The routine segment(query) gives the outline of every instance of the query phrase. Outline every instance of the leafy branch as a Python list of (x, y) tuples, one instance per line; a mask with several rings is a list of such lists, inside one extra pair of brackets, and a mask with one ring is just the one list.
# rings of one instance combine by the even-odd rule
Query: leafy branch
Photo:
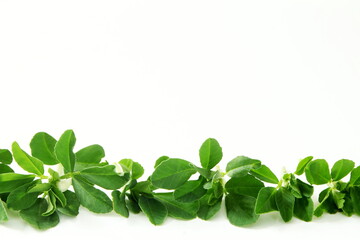
[[(43, 131), (35, 134), (30, 143), (31, 155), (23, 150), (17, 142), (12, 143), (11, 150), (0, 149), (0, 223), (8, 220), (8, 211), (18, 212), (22, 219), (37, 229), (47, 229), (58, 225), (61, 215), (77, 217), (80, 205), (95, 213), (108, 213), (112, 211), (127, 218), (131, 212), (135, 214), (143, 212), (152, 224), (157, 225), (163, 224), (167, 217), (188, 220), (198, 218), (205, 220), (211, 219), (220, 211), (223, 199), (225, 201), (226, 215), (232, 225), (243, 226), (255, 223), (261, 214), (278, 211), (284, 222), (288, 222), (294, 217), (306, 221), (311, 221), (314, 215), (319, 217), (326, 212), (332, 214), (340, 212), (348, 216), (355, 214), (360, 215), (360, 166), (355, 168), (355, 162), (343, 158), (334, 164), (330, 172), (328, 163), (323, 159), (314, 159), (310, 156), (301, 160), (293, 173), (285, 173), (279, 178), (265, 165), (259, 160), (243, 156), (238, 156), (228, 162), (224, 173), (218, 166), (223, 157), (222, 149), (218, 141), (210, 137), (201, 146), (199, 152), (199, 166), (183, 159), (162, 156), (156, 160), (153, 173), (144, 180), (138, 180), (144, 175), (144, 169), (139, 163), (127, 158), (111, 164), (104, 160), (105, 152), (101, 145), (94, 144), (74, 152), (76, 138), (73, 130), (66, 130), (58, 140)], [(314, 185), (328, 185), (319, 195), (316, 208), (313, 199)], [(28, 174), (15, 173), (11, 164), (16, 164)], [(342, 181), (349, 173), (351, 179), (347, 182)], [(307, 181), (299, 179), (304, 173)]]

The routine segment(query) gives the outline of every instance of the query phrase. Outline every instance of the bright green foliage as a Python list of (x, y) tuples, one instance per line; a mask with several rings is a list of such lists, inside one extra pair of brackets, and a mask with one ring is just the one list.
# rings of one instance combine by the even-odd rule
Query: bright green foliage
[(12, 143), (12, 150), (14, 157), (15, 160), (18, 164), (21, 167), (25, 170), (31, 173), (33, 173), (39, 175), (43, 175), (44, 173), (44, 168), (43, 164), (40, 160), (36, 158), (31, 156), (21, 149), (17, 142)]
[(127, 174), (123, 176), (121, 176), (115, 172), (115, 166), (111, 165), (106, 165), (108, 166), (96, 167), (92, 167), (82, 170), (80, 173), (81, 176), (90, 182), (99, 186), (106, 189), (114, 190), (118, 189), (123, 186), (127, 183), (129, 179), (129, 175)]
[(275, 184), (278, 184), (279, 181), (275, 174), (266, 166), (265, 165), (261, 165), (261, 167), (255, 169), (251, 169), (250, 174), (254, 176), (262, 181)]
[(12, 155), (10, 151), (6, 149), (0, 149), (0, 163), (9, 164), (11, 164), (13, 158)]
[[(144, 174), (144, 168), (137, 162), (127, 158), (112, 164), (104, 160), (105, 151), (100, 145), (94, 144), (81, 149), (74, 153), (76, 139), (73, 130), (67, 130), (60, 137), (58, 141), (50, 135), (44, 132), (35, 134), (30, 143), (31, 155), (22, 150), (16, 141), (12, 145), (12, 151), (0, 148), (0, 223), (8, 220), (7, 211), (19, 211), (21, 218), (34, 227), (40, 229), (47, 229), (55, 226), (60, 222), (59, 214), (73, 217), (78, 216), (80, 205), (95, 213), (108, 213), (112, 211), (126, 218), (132, 213), (144, 213), (153, 225), (162, 225), (168, 216), (176, 219), (189, 220), (197, 217), (204, 220), (210, 220), (220, 211), (224, 201), (228, 220), (235, 226), (245, 226), (255, 223), (261, 214), (277, 211), (285, 223), (294, 217), (307, 222), (312, 220), (313, 215), (319, 217), (325, 213), (335, 214), (339, 212), (347, 216), (360, 215), (360, 166), (355, 168), (355, 162), (343, 158), (335, 163), (330, 170), (327, 161), (323, 159), (314, 160), (312, 156), (301, 159), (294, 173), (285, 173), (280, 179), (265, 165), (259, 160), (243, 156), (239, 156), (229, 161), (224, 172), (220, 169), (219, 164), (223, 156), (222, 148), (216, 139), (209, 138), (201, 146), (199, 152), (201, 167), (197, 166), (186, 160), (162, 156), (156, 160), (154, 172), (140, 181)], [(318, 195), (318, 203), (313, 202), (314, 185), (324, 185), (328, 186)], [(9, 166), (14, 158), (18, 166), (31, 174), (18, 174)], [(305, 173), (307, 182), (296, 177)], [(349, 173), (351, 178), (347, 183), (344, 179)]]
[(306, 167), (311, 160), (312, 162), (313, 157), (311, 156), (309, 156), (299, 161), (296, 171), (293, 173), (297, 175), (302, 175), (305, 171)]
[(305, 170), (306, 176), (307, 181), (311, 184), (320, 185), (328, 183), (331, 179), (331, 177), (328, 164), (324, 159), (316, 159), (318, 160), (314, 160), (307, 165)]
[(59, 163), (55, 155), (54, 150), (57, 140), (50, 135), (44, 132), (40, 132), (36, 134), (35, 134), (30, 143), (31, 152), (32, 156), (33, 156), (40, 160), (45, 164), (49, 165), (53, 165)]
[(0, 193), (6, 193), (10, 192), (14, 190), (18, 187), (22, 186), (22, 185), (30, 182), (33, 181), (33, 180), (35, 176), (33, 175), (26, 175), (14, 173), (4, 173), (0, 174)]
[(347, 175), (352, 171), (355, 165), (355, 164), (353, 161), (345, 159), (344, 159), (337, 161), (333, 166), (331, 170), (331, 176), (334, 181), (338, 181), (340, 180)]
[(72, 130), (68, 130), (63, 133), (58, 141), (55, 146), (55, 154), (57, 159), (63, 166), (66, 172), (70, 172), (74, 170), (75, 162), (76, 157), (73, 151), (73, 150), (76, 140), (74, 132)]
[(191, 163), (185, 160), (174, 158), (172, 158), (162, 162), (157, 168), (156, 168), (151, 177), (151, 180), (154, 186), (161, 188), (168, 189), (175, 189), (179, 187), (185, 183), (190, 177), (192, 175), (196, 172), (195, 168), (191, 165)]
[(219, 144), (216, 140), (212, 138), (208, 138), (202, 145), (199, 151), (200, 160), (202, 168), (211, 169), (217, 165), (221, 160), (223, 155), (221, 146)]
[(99, 145), (95, 144), (84, 148), (75, 153), (76, 158), (75, 169), (76, 170), (81, 170), (85, 168), (96, 166), (98, 166), (101, 161), (101, 159), (105, 157), (105, 152), (103, 148)]
[(227, 175), (231, 177), (241, 177), (246, 175), (250, 170), (259, 168), (260, 166), (261, 168), (261, 162), (262, 161), (253, 159), (243, 156), (238, 156), (229, 162), (226, 167)]

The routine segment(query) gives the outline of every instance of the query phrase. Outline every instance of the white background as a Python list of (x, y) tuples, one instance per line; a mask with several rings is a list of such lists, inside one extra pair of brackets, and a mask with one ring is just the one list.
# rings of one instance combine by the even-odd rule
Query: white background
[[(127, 157), (143, 163), (148, 176), (157, 157), (165, 154), (198, 163), (198, 148), (207, 137), (217, 138), (224, 150), (223, 169), (229, 160), (238, 155), (244, 155), (262, 160), (279, 175), (283, 166), (293, 172), (299, 159), (309, 155), (319, 158), (325, 158), (332, 163), (341, 158), (351, 159), (360, 164), (360, 1), (305, 0), (301, 1), (278, 0), (224, 1), (89, 1), (28, 1), (0, 0), (0, 148), (8, 148), (15, 139), (26, 149), (31, 138), (37, 131), (46, 131), (58, 138), (65, 129), (74, 129), (77, 137), (77, 149), (95, 143), (105, 146), (108, 161), (113, 162)], [(184, 221), (168, 219), (163, 226), (153, 227), (143, 215), (132, 215), (128, 220), (114, 214), (95, 215), (82, 208), (77, 219), (63, 218), (56, 228), (43, 232), (34, 230), (15, 215), (7, 223), (0, 225), (1, 237), (36, 239), (68, 239), (73, 236), (96, 238), (107, 236), (118, 239), (129, 237), (134, 238), (183, 239), (187, 237), (226, 238), (275, 237), (279, 239), (319, 237), (330, 239), (354, 234), (360, 224), (360, 217), (348, 218), (339, 214), (325, 216), (310, 223), (305, 223), (295, 219), (284, 225), (277, 213), (262, 216), (257, 224), (244, 228), (233, 227), (227, 220), (223, 211), (208, 223), (200, 220)]]

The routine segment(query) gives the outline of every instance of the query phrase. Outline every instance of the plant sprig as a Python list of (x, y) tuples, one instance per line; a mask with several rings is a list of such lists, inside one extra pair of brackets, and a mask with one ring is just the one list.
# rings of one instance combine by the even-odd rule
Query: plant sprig
[[(21, 218), (35, 228), (43, 230), (54, 227), (59, 223), (62, 215), (77, 217), (80, 205), (95, 213), (108, 213), (113, 211), (126, 218), (132, 213), (137, 214), (141, 212), (155, 225), (161, 225), (169, 217), (185, 220), (197, 218), (209, 220), (219, 212), (224, 200), (228, 220), (234, 225), (243, 226), (256, 223), (261, 214), (277, 211), (285, 223), (295, 217), (304, 221), (311, 221), (314, 215), (319, 217), (326, 212), (332, 214), (340, 212), (348, 216), (355, 214), (360, 215), (360, 166), (355, 168), (355, 164), (352, 160), (342, 159), (336, 162), (330, 170), (327, 161), (323, 159), (315, 159), (311, 156), (302, 159), (293, 173), (285, 173), (279, 178), (265, 165), (259, 160), (243, 156), (237, 156), (227, 163), (225, 171), (220, 170), (219, 164), (223, 157), (222, 148), (216, 139), (209, 138), (200, 147), (198, 165), (184, 159), (162, 156), (157, 159), (152, 174), (144, 180), (138, 180), (144, 175), (144, 169), (139, 163), (130, 159), (123, 159), (112, 164), (104, 160), (105, 154), (104, 148), (97, 144), (91, 145), (74, 152), (76, 138), (73, 130), (66, 130), (58, 140), (43, 131), (35, 134), (30, 143), (31, 153), (24, 151), (17, 142), (12, 143), (11, 150), (0, 148), (0, 222), (6, 222), (8, 218), (8, 211), (18, 212)], [(324, 185), (328, 186), (319, 194), (316, 208), (313, 200), (314, 185)], [(28, 173), (15, 173), (11, 165), (16, 164)], [(307, 183), (299, 177), (305, 173)], [(350, 177), (348, 182), (342, 181), (349, 173)]]

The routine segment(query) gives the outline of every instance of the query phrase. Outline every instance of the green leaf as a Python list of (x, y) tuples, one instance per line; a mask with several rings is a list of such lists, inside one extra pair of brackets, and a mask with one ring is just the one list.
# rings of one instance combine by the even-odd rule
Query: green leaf
[(343, 159), (336, 161), (331, 170), (331, 176), (333, 180), (334, 181), (338, 181), (340, 180), (351, 172), (354, 168), (355, 164), (353, 161), (345, 159)]
[(175, 189), (179, 187), (185, 183), (191, 176), (196, 173), (196, 171), (190, 162), (180, 159), (172, 158), (162, 162), (157, 168), (156, 168), (151, 177), (151, 182), (152, 180), (153, 185), (159, 188), (170, 189)]
[(200, 207), (197, 213), (197, 215), (200, 219), (207, 220), (208, 220), (215, 216), (215, 214), (219, 212), (221, 208), (222, 198), (222, 196), (216, 199), (216, 201), (211, 205), (210, 206), (209, 201), (211, 201), (212, 194), (207, 194), (202, 198), (200, 200)]
[(225, 202), (227, 217), (229, 219), (230, 223), (236, 226), (242, 226), (251, 224), (255, 223), (258, 219), (259, 215), (255, 214), (255, 208), (256, 198), (249, 196), (245, 196), (233, 194), (228, 194), (225, 198)]
[(61, 206), (64, 207), (67, 205), (67, 201), (66, 197), (63, 192), (61, 192), (59, 188), (57, 186), (53, 186), (51, 190), (55, 197), (58, 202), (60, 202)]
[(260, 190), (258, 195), (257, 198), (255, 206), (255, 212), (256, 214), (260, 214), (267, 213), (273, 211), (277, 211), (278, 209), (276, 204), (275, 195), (277, 191), (276, 188), (272, 187), (265, 187)]
[(46, 191), (50, 190), (52, 186), (52, 184), (48, 183), (37, 183), (37, 184), (30, 186), (27, 191), (29, 193), (37, 193), (39, 194)]
[(26, 175), (14, 173), (3, 173), (1, 174), (0, 175), (0, 193), (5, 193), (10, 192), (23, 185), (24, 184), (31, 182), (32, 182), (35, 176), (33, 175)]
[(282, 187), (276, 192), (275, 196), (276, 204), (281, 216), (285, 223), (291, 220), (293, 215), (295, 201), (295, 197), (292, 194), (287, 188)]
[(216, 139), (212, 138), (208, 138), (202, 145), (200, 148), (199, 152), (200, 160), (202, 167), (207, 169), (211, 169), (217, 165), (221, 160), (223, 155), (221, 146), (220, 145)]
[(260, 165), (262, 166), (256, 169), (251, 169), (250, 174), (261, 180), (269, 183), (278, 184), (279, 181), (275, 174), (266, 166), (264, 165)]
[(350, 196), (353, 204), (353, 208), (354, 212), (358, 215), (360, 215), (360, 188), (359, 186), (355, 186), (350, 188)]
[(331, 179), (328, 163), (323, 159), (318, 159), (309, 163), (306, 168), (305, 171), (307, 181), (311, 184), (320, 185), (328, 183)]
[(112, 192), (113, 206), (114, 211), (124, 217), (128, 218), (129, 216), (129, 211), (126, 205), (125, 196), (125, 192), (121, 192), (117, 190), (116, 190)]
[(138, 162), (134, 162), (133, 160), (129, 159), (122, 159), (119, 163), (125, 171), (131, 173), (131, 178), (133, 179), (137, 179), (141, 177), (144, 173), (144, 169), (143, 168)]
[(8, 221), (8, 216), (7, 211), (5, 205), (5, 204), (1, 199), (0, 202), (0, 223), (2, 223)]
[(35, 182), (31, 182), (23, 185), (10, 192), (10, 193), (7, 199), (7, 204), (8, 208), (15, 210), (20, 210), (28, 208), (32, 206), (36, 201), (40, 192), (35, 192), (29, 193), (27, 190), (36, 184)]
[(250, 175), (245, 175), (247, 176), (239, 177), (235, 177), (230, 179), (225, 185), (227, 192), (236, 194), (241, 195), (252, 196), (252, 197), (256, 198), (261, 188), (265, 185), (260, 181), (254, 177)]
[(73, 216), (77, 216), (79, 212), (80, 203), (75, 193), (71, 191), (68, 190), (64, 192), (63, 193), (66, 199), (66, 203), (65, 207), (61, 207), (61, 206), (57, 208), (57, 211), (65, 215), (75, 217)]
[(57, 143), (56, 143), (54, 152), (57, 159), (63, 166), (66, 172), (71, 172), (74, 170), (75, 162), (76, 158), (74, 153), (73, 150), (76, 140), (75, 133), (71, 130), (66, 130), (61, 136)]
[(356, 186), (359, 185), (360, 185), (360, 166), (359, 166), (355, 168), (354, 168), (351, 173), (349, 184), (352, 185)]
[(57, 213), (56, 212), (49, 216), (43, 216), (42, 214), (47, 210), (48, 206), (48, 205), (45, 199), (39, 198), (31, 207), (20, 211), (20, 214), (21, 218), (27, 222), (35, 228), (42, 230), (48, 229), (56, 226), (59, 222), (59, 217)]
[(56, 198), (53, 192), (51, 191), (53, 190), (50, 190), (45, 198), (46, 202), (47, 200), (48, 206), (47, 210), (43, 213), (41, 214), (44, 216), (49, 216), (53, 214), (54, 212), (55, 214), (56, 208)]
[(12, 168), (5, 164), (0, 164), (0, 174), (3, 173), (9, 173), (14, 172)]
[(99, 144), (95, 144), (86, 147), (82, 149), (75, 153), (76, 158), (75, 169), (76, 170), (81, 170), (85, 168), (96, 166), (98, 165), (105, 156), (105, 152), (102, 146), (98, 145)]
[(40, 160), (36, 158), (31, 156), (21, 149), (17, 142), (12, 143), (12, 150), (14, 157), (14, 158), (18, 165), (28, 172), (37, 174), (38, 175), (43, 175), (44, 173), (44, 168), (43, 164)]
[(126, 194), (126, 195), (128, 199), (126, 201), (126, 206), (130, 212), (131, 210), (131, 212), (136, 214), (140, 212), (141, 212), (141, 210), (139, 206), (137, 201), (132, 194)]
[(307, 197), (311, 197), (313, 194), (314, 190), (313, 186), (310, 185), (304, 182), (299, 179), (296, 179), (296, 184), (298, 187), (300, 191), (302, 196)]
[(293, 173), (297, 175), (302, 175), (304, 172), (309, 162), (313, 160), (313, 157), (311, 156), (309, 156), (299, 161), (298, 165), (295, 172)]
[(31, 152), (32, 156), (33, 156), (40, 160), (45, 164), (50, 165), (54, 165), (59, 163), (54, 153), (54, 150), (57, 140), (50, 135), (44, 132), (40, 132), (36, 134), (35, 134), (30, 143)]
[(227, 175), (230, 177), (241, 177), (247, 175), (250, 170), (259, 168), (261, 165), (261, 161), (259, 160), (253, 159), (243, 156), (238, 156), (230, 161), (227, 165), (226, 167)]
[(115, 166), (113, 165), (106, 165), (108, 166), (98, 167), (93, 167), (85, 169), (80, 172), (80, 175), (90, 182), (99, 186), (106, 189), (115, 190), (120, 188), (126, 184), (129, 180), (129, 175), (127, 174), (123, 175), (125, 176), (120, 176), (119, 174), (115, 172)]
[(342, 209), (343, 210), (343, 214), (350, 217), (351, 216), (354, 214), (354, 209), (353, 205), (354, 205), (352, 200), (350, 196), (350, 192), (347, 192), (345, 197), (344, 200), (345, 200), (344, 205)]
[(162, 156), (158, 158), (155, 163), (154, 168), (155, 168), (161, 164), (162, 162), (167, 160), (170, 159), (168, 156)]
[(113, 207), (112, 208), (112, 203), (110, 199), (105, 193), (100, 190), (95, 188), (89, 184), (83, 179), (79, 176), (74, 176), (73, 181), (72, 179), (74, 189), (77, 196), (82, 206), (86, 207), (88, 209), (93, 212), (98, 213), (107, 213), (112, 211)]
[(295, 199), (294, 210), (294, 216), (304, 221), (308, 222), (312, 220), (312, 218), (314, 211), (314, 205), (312, 199), (307, 197), (302, 197), (304, 198), (297, 198)]
[(208, 180), (210, 180), (213, 176), (215, 173), (215, 172), (208, 169), (198, 167), (194, 165), (193, 167), (194, 167), (199, 174)]
[(10, 151), (6, 149), (0, 149), (0, 163), (9, 164), (13, 163), (12, 162), (12, 158), (13, 159), (12, 155)]
[(168, 214), (167, 208), (159, 201), (153, 198), (148, 198), (144, 196), (140, 196), (139, 201), (139, 205), (141, 209), (146, 215), (152, 224), (157, 225), (161, 225), (165, 220)]
[(337, 207), (337, 208), (342, 209), (344, 205), (345, 199), (344, 201), (345, 195), (345, 193), (341, 193), (341, 192), (334, 190), (332, 192), (332, 196), (335, 203)]
[(203, 178), (200, 179), (186, 182), (185, 184), (178, 188), (174, 191), (174, 199), (180, 202), (192, 202), (198, 200), (205, 195), (207, 191), (205, 190), (203, 186), (205, 182)]
[(154, 193), (154, 198), (162, 202), (166, 207), (168, 211), (168, 215), (174, 218), (188, 220), (196, 218), (197, 214), (198, 211), (200, 206), (199, 201), (197, 201), (190, 203), (181, 203), (175, 200), (173, 196), (173, 193)]

